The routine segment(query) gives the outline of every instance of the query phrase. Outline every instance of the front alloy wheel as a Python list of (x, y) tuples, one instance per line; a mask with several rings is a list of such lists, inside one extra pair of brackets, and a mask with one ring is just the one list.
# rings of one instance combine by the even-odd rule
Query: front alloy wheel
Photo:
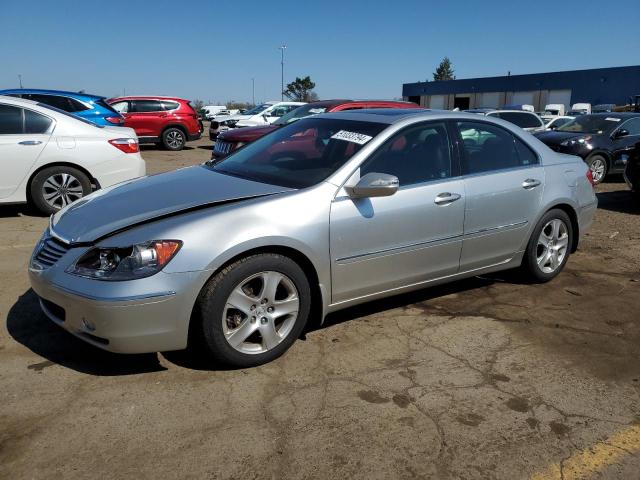
[(264, 353), (274, 348), (284, 340), (291, 331), (296, 322), (300, 304), (298, 292), (292, 280), (285, 275), (274, 271), (265, 271), (250, 276), (239, 283), (229, 296), (222, 314), (222, 327), (226, 340), (232, 347), (240, 352), (248, 354)]
[(283, 354), (302, 333), (309, 315), (311, 303), (311, 290), (308, 278), (300, 266), (291, 258), (275, 253), (261, 253), (244, 257), (225, 267), (213, 276), (200, 292), (191, 325), (189, 342), (192, 347), (203, 347), (214, 360), (232, 366), (244, 368), (266, 363)]

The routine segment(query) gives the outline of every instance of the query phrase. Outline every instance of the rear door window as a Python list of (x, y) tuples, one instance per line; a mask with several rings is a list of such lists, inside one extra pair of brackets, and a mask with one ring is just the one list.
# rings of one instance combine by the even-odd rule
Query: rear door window
[(538, 163), (537, 155), (525, 144), (503, 128), (483, 122), (459, 122), (457, 124), (462, 141), (463, 151), (462, 165), (464, 174), (474, 174), (533, 165)]
[(10, 105), (6, 105), (0, 104), (0, 134), (6, 135), (17, 134), (22, 134), (24, 130), (23, 110), (21, 108)]
[(155, 100), (135, 100), (130, 103), (132, 103), (132, 107), (131, 111), (136, 113), (159, 112), (163, 111), (162, 102)]

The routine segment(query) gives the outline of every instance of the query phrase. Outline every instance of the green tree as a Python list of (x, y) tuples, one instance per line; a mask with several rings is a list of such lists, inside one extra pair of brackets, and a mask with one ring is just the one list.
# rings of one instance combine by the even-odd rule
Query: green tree
[(444, 57), (440, 63), (436, 70), (433, 74), (433, 81), (455, 80), (454, 70), (451, 62), (448, 57)]
[(308, 102), (319, 99), (317, 95), (313, 90), (316, 85), (310, 78), (310, 75), (303, 78), (296, 77), (295, 81), (288, 84), (286, 88), (283, 92), (284, 96), (293, 101)]

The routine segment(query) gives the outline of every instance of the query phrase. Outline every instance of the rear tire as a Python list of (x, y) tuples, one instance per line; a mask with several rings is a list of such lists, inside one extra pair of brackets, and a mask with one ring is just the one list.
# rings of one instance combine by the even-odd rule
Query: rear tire
[(256, 366), (269, 362), (283, 354), (301, 334), (309, 316), (311, 300), (311, 291), (307, 277), (299, 265), (289, 258), (282, 255), (269, 253), (249, 256), (241, 259), (228, 266), (210, 279), (199, 295), (196, 306), (197, 316), (193, 319), (200, 322), (193, 330), (196, 346), (200, 343), (215, 361), (228, 365), (241, 368)]
[(183, 149), (186, 143), (186, 135), (181, 129), (177, 128), (169, 128), (163, 132), (162, 137), (162, 143), (165, 149), (172, 151), (179, 151)]
[(563, 269), (570, 255), (573, 239), (573, 233), (571, 221), (567, 213), (559, 209), (551, 209), (540, 220), (533, 231), (527, 246), (522, 263), (522, 267), (525, 273), (531, 280), (541, 283), (548, 282), (557, 276)]
[(592, 173), (593, 181), (594, 185), (601, 183), (604, 179), (608, 171), (608, 163), (606, 158), (602, 155), (598, 154), (590, 155), (586, 160), (587, 164)]
[(92, 185), (90, 179), (81, 171), (75, 168), (66, 166), (54, 166), (42, 170), (35, 175), (30, 184), (30, 198), (37, 210), (47, 215), (50, 215), (58, 211), (66, 205), (87, 195), (92, 192)]

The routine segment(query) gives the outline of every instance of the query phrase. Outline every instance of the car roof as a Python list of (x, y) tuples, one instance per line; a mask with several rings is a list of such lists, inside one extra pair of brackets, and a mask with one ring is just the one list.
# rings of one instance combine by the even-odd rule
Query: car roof
[(172, 96), (152, 95), (131, 95), (129, 96), (124, 96), (114, 97), (107, 99), (111, 102), (114, 101), (137, 100), (168, 100), (188, 102), (190, 101), (179, 97)]
[(459, 112), (451, 112), (444, 110), (433, 110), (417, 108), (413, 109), (385, 108), (380, 108), (376, 109), (370, 109), (350, 110), (338, 112), (334, 112), (322, 114), (322, 118), (336, 118), (387, 124), (393, 124), (412, 117), (428, 119), (438, 117), (442, 117), (453, 113), (458, 114), (467, 118), (477, 118), (476, 114), (467, 114)]
[(21, 105), (38, 105), (39, 102), (33, 100), (20, 98), (17, 97), (7, 96), (0, 93), (0, 101), (12, 104)]
[(496, 110), (491, 110), (486, 112), (487, 114), (492, 113), (501, 113), (505, 112), (512, 113), (524, 113), (534, 115), (538, 115), (534, 112), (531, 112), (526, 110), (506, 109), (494, 109)]
[(13, 94), (36, 94), (53, 95), (69, 97), (80, 99), (91, 100), (100, 100), (106, 97), (91, 94), (76, 92), (58, 90), (38, 89), (7, 89), (5, 90), (0, 90), (0, 95)]

